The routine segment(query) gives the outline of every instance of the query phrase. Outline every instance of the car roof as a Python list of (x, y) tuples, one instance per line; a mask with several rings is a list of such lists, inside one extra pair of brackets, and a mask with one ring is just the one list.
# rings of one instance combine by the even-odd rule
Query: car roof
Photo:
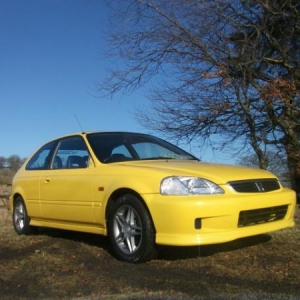
[(133, 134), (144, 135), (148, 135), (148, 134), (136, 132), (124, 131), (114, 131), (104, 130), (102, 131), (88, 131), (76, 132), (68, 134), (55, 138), (54, 139), (54, 140), (67, 137), (78, 135), (85, 136), (83, 135), (98, 133), (109, 133), (116, 134), (114, 133), (125, 134)]

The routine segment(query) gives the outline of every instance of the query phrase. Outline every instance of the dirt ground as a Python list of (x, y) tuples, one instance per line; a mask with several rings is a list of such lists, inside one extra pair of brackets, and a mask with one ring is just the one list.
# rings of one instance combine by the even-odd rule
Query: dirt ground
[(40, 229), (35, 235), (25, 236), (18, 236), (13, 229), (10, 215), (6, 215), (6, 210), (0, 208), (0, 299), (109, 299), (254, 299), (300, 299), (300, 224), (298, 207), (296, 213), (296, 227), (273, 233), (269, 235), (262, 235), (224, 244), (198, 247), (161, 247), (159, 258), (148, 263), (135, 265), (121, 262), (115, 259), (111, 254), (107, 238), (100, 236), (56, 230)]

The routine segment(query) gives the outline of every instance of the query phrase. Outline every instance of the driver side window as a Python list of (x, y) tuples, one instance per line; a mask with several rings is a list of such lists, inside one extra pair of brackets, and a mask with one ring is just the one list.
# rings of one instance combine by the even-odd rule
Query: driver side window
[(86, 147), (85, 143), (81, 137), (77, 136), (75, 137), (66, 138), (60, 141), (53, 159), (51, 169), (64, 169), (85, 168), (88, 166), (89, 158), (89, 153)]

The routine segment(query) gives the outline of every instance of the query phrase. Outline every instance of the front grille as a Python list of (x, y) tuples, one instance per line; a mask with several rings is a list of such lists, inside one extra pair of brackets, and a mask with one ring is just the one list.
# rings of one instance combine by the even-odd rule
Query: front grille
[(268, 208), (249, 210), (245, 211), (241, 211), (239, 215), (238, 226), (239, 227), (251, 226), (254, 225), (266, 223), (280, 220), (284, 218), (287, 212), (288, 207), (287, 205), (283, 205), (283, 206), (272, 207)]
[(259, 179), (255, 180), (248, 180), (236, 181), (228, 182), (228, 183), (236, 192), (243, 193), (254, 193), (267, 192), (276, 190), (280, 189), (280, 187), (279, 182), (275, 179)]

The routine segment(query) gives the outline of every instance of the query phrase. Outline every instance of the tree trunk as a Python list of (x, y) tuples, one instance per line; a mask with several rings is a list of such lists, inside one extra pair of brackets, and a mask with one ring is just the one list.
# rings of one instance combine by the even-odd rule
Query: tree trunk
[(286, 136), (286, 140), (285, 145), (287, 157), (287, 162), (290, 176), (291, 184), (292, 189), (296, 191), (297, 195), (297, 202), (300, 203), (300, 145), (298, 137), (295, 130), (294, 130), (293, 134), (290, 134)]

